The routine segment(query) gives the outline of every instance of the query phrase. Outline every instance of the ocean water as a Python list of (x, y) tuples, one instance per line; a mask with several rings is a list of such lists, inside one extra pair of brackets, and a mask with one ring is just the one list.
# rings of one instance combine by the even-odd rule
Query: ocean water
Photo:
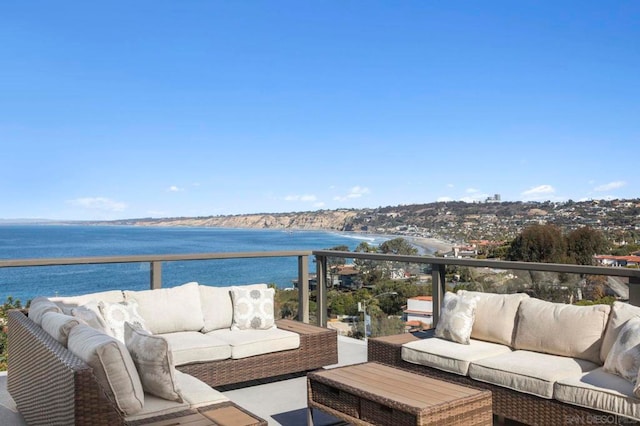
[[(204, 228), (167, 228), (114, 226), (0, 225), (0, 259), (16, 259), (135, 255), (237, 252), (328, 249), (340, 245), (347, 245), (351, 251), (364, 240), (376, 246), (389, 238), (376, 236), (331, 232)], [(24, 302), (37, 296), (74, 295), (117, 289), (141, 290), (149, 288), (150, 265), (146, 263), (128, 264), (0, 268), (0, 304), (10, 295)], [(262, 282), (274, 283), (281, 288), (292, 287), (292, 280), (297, 277), (297, 257), (262, 259), (232, 259), (201, 261), (162, 262), (162, 287), (170, 287), (191, 281), (214, 286), (223, 286)], [(310, 256), (309, 272), (315, 272), (315, 264)]]

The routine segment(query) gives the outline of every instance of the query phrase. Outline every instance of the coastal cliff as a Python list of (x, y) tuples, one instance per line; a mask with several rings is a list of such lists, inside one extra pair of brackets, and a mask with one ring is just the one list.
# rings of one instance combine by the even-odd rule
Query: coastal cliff
[(269, 229), (293, 229), (316, 230), (330, 230), (343, 231), (348, 229), (353, 218), (357, 216), (357, 211), (336, 210), (334, 211), (323, 211), (321, 215), (317, 212), (299, 213), (265, 214), (256, 214), (223, 216), (171, 218), (157, 219), (135, 219), (135, 225), (144, 226), (185, 226), (208, 227), (240, 228)]

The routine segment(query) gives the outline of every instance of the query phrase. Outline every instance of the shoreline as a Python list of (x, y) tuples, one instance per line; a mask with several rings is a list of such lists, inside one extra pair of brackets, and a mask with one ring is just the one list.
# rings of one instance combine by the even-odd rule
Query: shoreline
[(407, 239), (410, 243), (418, 247), (423, 250), (427, 254), (435, 254), (436, 252), (445, 253), (453, 250), (453, 244), (440, 239), (429, 237), (424, 237), (402, 236), (402, 237)]

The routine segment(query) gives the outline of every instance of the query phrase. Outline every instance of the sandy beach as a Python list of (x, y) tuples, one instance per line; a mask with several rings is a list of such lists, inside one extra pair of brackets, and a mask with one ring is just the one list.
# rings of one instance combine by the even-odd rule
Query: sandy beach
[(402, 237), (405, 238), (413, 244), (423, 249), (428, 254), (433, 254), (436, 252), (442, 253), (451, 251), (453, 247), (453, 244), (439, 239), (434, 238), (418, 237)]

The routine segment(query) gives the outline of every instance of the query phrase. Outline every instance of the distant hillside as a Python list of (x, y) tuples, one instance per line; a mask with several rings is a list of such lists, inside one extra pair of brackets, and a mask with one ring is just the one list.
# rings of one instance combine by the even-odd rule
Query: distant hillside
[(433, 237), (454, 241), (513, 239), (526, 225), (537, 223), (551, 223), (568, 230), (587, 225), (601, 230), (611, 239), (640, 239), (640, 199), (627, 200), (609, 200), (574, 202), (493, 202), (481, 203), (447, 202), (381, 207), (373, 209), (355, 209), (321, 210), (308, 212), (268, 213), (223, 216), (133, 219), (98, 223), (104, 224), (150, 226), (187, 226), (241, 228), (327, 230), (379, 233)]

